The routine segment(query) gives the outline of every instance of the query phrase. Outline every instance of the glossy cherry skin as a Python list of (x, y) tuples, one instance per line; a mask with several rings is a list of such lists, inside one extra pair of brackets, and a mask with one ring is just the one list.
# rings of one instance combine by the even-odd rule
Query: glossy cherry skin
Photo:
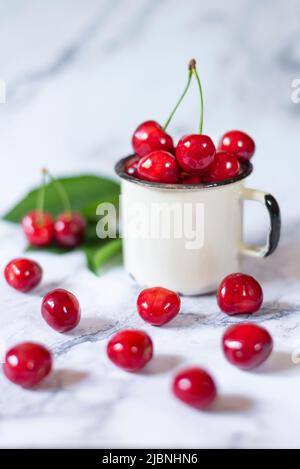
[(152, 181), (150, 182), (167, 183), (171, 184), (173, 183), (177, 183), (179, 178), (179, 170), (177, 162), (174, 156), (170, 153), (163, 151), (155, 151), (140, 159), (137, 169), (137, 174), (139, 179), (145, 180)]
[(137, 371), (144, 367), (151, 359), (153, 355), (153, 346), (151, 338), (144, 332), (140, 330), (122, 330), (115, 334), (109, 341), (107, 347), (107, 354), (110, 360), (117, 366), (127, 371)]
[(52, 366), (52, 358), (50, 352), (43, 346), (39, 344), (30, 342), (25, 342), (17, 345), (10, 349), (6, 354), (3, 369), (5, 375), (9, 380), (18, 385), (28, 388), (32, 387), (38, 384), (50, 373)]
[(169, 322), (179, 313), (181, 303), (179, 295), (177, 293), (162, 287), (153, 287), (142, 290), (137, 299), (137, 311), (143, 320), (155, 326), (160, 326)]
[(52, 218), (50, 214), (46, 212), (32, 211), (23, 217), (22, 224), (23, 230), (25, 234), (30, 245), (40, 247), (47, 246), (52, 243), (54, 236), (54, 223)]
[(154, 151), (160, 150), (169, 152), (174, 153), (174, 148), (173, 141), (170, 135), (167, 134), (158, 123), (152, 120), (149, 120), (139, 125), (135, 131), (132, 138), (132, 144), (134, 151), (138, 156), (143, 157)]
[(255, 151), (255, 143), (251, 137), (245, 133), (237, 130), (233, 130), (228, 132), (223, 135), (219, 143), (218, 149), (225, 151), (236, 156), (237, 157), (242, 160), (249, 160), (253, 155)]
[(140, 160), (140, 157), (138, 156), (133, 156), (127, 160), (124, 166), (124, 171), (129, 175), (133, 177), (137, 177), (137, 167)]
[(14, 259), (7, 264), (4, 271), (5, 278), (8, 284), (15, 289), (22, 292), (27, 292), (31, 290), (37, 286), (40, 282), (42, 277), (42, 269), (38, 263), (32, 260), (24, 258), (18, 258)]
[(179, 183), (182, 184), (190, 184), (192, 185), (197, 184), (201, 184), (203, 181), (201, 176), (197, 175), (190, 174), (183, 172), (181, 172), (180, 175)]
[(263, 292), (259, 283), (252, 276), (241, 273), (235, 273), (230, 275), (229, 275), (222, 280), (217, 292), (217, 298), (218, 304), (221, 310), (229, 315), (242, 314), (249, 314), (254, 313), (259, 310), (263, 301)]
[(239, 162), (236, 156), (223, 151), (217, 151), (215, 155), (214, 160), (210, 167), (209, 166), (208, 172), (203, 175), (204, 182), (216, 182), (225, 180), (233, 178), (239, 174), (240, 166)]
[(252, 323), (246, 323), (230, 326), (224, 333), (222, 341), (222, 345), (225, 356), (230, 363), (242, 369), (247, 370), (257, 367), (261, 364), (268, 358), (272, 351), (273, 345), (273, 341), (271, 336), (267, 330), (260, 326)]
[(213, 142), (209, 136), (199, 134), (194, 135), (188, 135), (181, 138), (176, 147), (176, 158), (181, 168), (188, 173), (192, 173), (201, 174), (205, 173), (213, 162), (216, 150)]
[(205, 409), (214, 401), (217, 395), (216, 386), (211, 376), (203, 369), (196, 367), (192, 367), (183, 370), (176, 374), (172, 386), (173, 392), (178, 399), (189, 405), (199, 409)]
[(63, 213), (59, 215), (56, 219), (54, 227), (55, 235), (55, 240), (59, 246), (67, 248), (73, 248), (79, 245), (84, 241), (86, 232), (86, 221), (79, 213), (73, 212), (71, 213)]
[(75, 295), (64, 289), (54, 289), (43, 297), (41, 311), (44, 319), (48, 324), (52, 328), (59, 332), (66, 332), (76, 327), (80, 320), (81, 312), (79, 303)]

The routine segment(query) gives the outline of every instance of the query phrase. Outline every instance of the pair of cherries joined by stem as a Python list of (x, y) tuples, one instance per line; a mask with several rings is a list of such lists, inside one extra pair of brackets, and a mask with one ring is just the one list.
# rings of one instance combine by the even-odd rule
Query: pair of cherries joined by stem
[[(38, 247), (42, 247), (49, 246), (54, 240), (60, 247), (67, 248), (73, 248), (79, 245), (84, 241), (86, 230), (86, 220), (78, 213), (72, 211), (68, 196), (63, 186), (49, 174), (47, 170), (43, 169), (43, 183), (39, 193), (37, 210), (32, 211), (25, 215), (22, 221), (23, 230), (30, 245)], [(54, 221), (50, 214), (44, 211), (45, 187), (45, 181), (47, 175), (55, 185), (63, 203), (65, 210)]]
[[(135, 154), (132, 158), (128, 159), (123, 170), (128, 174), (140, 179), (158, 183), (165, 183), (198, 184), (204, 182), (215, 182), (232, 178), (238, 175), (240, 170), (239, 161), (248, 160), (253, 156), (255, 149), (255, 144), (250, 136), (240, 131), (228, 131), (221, 139), (217, 150), (211, 138), (202, 133), (203, 123), (203, 97), (200, 79), (196, 67), (196, 60), (191, 60), (189, 64), (188, 82), (180, 98), (167, 121), (163, 127), (154, 121), (147, 121), (139, 125), (132, 136), (132, 144)], [(175, 147), (171, 136), (165, 131), (188, 90), (193, 76), (195, 76), (198, 85), (200, 97), (200, 114), (199, 133), (185, 136), (180, 139)]]

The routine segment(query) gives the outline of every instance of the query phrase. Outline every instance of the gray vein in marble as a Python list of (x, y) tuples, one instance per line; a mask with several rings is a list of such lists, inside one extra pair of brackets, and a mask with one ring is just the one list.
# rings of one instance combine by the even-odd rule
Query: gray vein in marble
[(136, 13), (131, 22), (126, 26), (124, 30), (117, 35), (110, 41), (109, 41), (105, 47), (107, 53), (119, 50), (127, 46), (132, 41), (140, 36), (142, 32), (145, 32), (145, 29), (152, 18), (156, 11), (159, 11), (159, 7), (166, 1), (164, 0), (156, 1), (150, 0), (146, 0), (146, 2), (142, 4), (141, 8), (137, 8)]
[[(86, 45), (100, 29), (104, 26), (120, 3), (120, 0), (107, 0), (104, 5), (104, 7), (100, 13), (94, 17), (91, 21), (76, 38), (74, 38), (72, 43), (67, 46), (59, 53), (57, 57), (44, 68), (35, 70), (16, 79), (15, 82), (8, 86), (7, 95), (7, 99), (10, 103), (13, 103), (17, 96), (20, 88), (35, 86), (39, 83), (48, 78), (61, 72), (76, 59)], [(31, 89), (30, 98), (32, 91)]]
[[(108, 338), (112, 334), (118, 330), (122, 328), (122, 323), (116, 323), (118, 324), (113, 324), (104, 329), (102, 328), (93, 332), (69, 339), (67, 341), (55, 346), (52, 350), (55, 356), (59, 356), (68, 352), (74, 347), (81, 344), (89, 342), (95, 342), (103, 340)], [(123, 323), (126, 324), (126, 322)]]
[[(68, 66), (72, 64), (88, 43), (101, 29), (109, 20), (115, 10), (120, 4), (120, 0), (107, 0), (101, 13), (95, 17), (77, 38), (60, 52), (57, 58), (45, 67), (22, 76), (16, 79), (12, 85), (8, 86), (7, 95), (7, 100), (10, 104), (10, 111), (13, 105), (18, 105), (26, 103), (32, 98), (38, 84), (43, 81), (61, 72)], [(125, 46), (131, 41), (139, 36), (144, 29), (147, 23), (151, 21), (151, 17), (158, 8), (159, 3), (152, 0), (148, 0), (142, 3), (141, 8), (135, 8), (134, 13), (126, 27), (113, 38), (103, 45), (103, 50), (107, 53), (111, 53)], [(18, 98), (19, 90), (22, 90), (21, 102)], [(24, 89), (26, 89), (26, 94), (24, 95)]]

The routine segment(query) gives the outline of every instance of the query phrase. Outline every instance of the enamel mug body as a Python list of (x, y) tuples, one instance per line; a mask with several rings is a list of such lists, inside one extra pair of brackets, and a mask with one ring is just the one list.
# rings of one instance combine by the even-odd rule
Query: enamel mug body
[[(136, 179), (124, 173), (123, 168), (127, 158), (116, 164), (116, 172), (122, 179), (121, 212), (122, 218), (123, 255), (125, 268), (141, 286), (162, 286), (186, 295), (204, 294), (216, 290), (221, 280), (228, 274), (239, 271), (239, 259), (241, 253), (258, 257), (266, 257), (276, 249), (280, 235), (280, 212), (276, 200), (269, 194), (259, 190), (245, 188), (244, 184), (247, 176), (252, 172), (252, 165), (248, 162), (242, 165), (241, 175), (233, 179), (211, 184), (185, 185), (156, 184)], [(247, 246), (242, 242), (243, 220), (243, 200), (254, 200), (266, 205), (270, 218), (270, 228), (265, 246)]]

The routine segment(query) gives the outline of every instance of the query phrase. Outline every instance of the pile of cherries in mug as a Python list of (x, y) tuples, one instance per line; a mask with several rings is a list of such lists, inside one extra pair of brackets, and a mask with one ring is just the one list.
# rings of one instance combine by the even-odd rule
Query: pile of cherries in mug
[[(201, 83), (197, 72), (195, 60), (191, 60), (189, 64), (189, 73), (187, 86), (164, 126), (160, 126), (157, 122), (150, 120), (139, 125), (132, 136), (132, 145), (135, 154), (125, 162), (124, 171), (129, 175), (135, 178), (156, 183), (175, 184), (190, 184), (213, 183), (236, 177), (241, 172), (241, 162), (249, 160), (255, 152), (255, 144), (252, 138), (244, 132), (233, 130), (224, 134), (220, 141), (217, 150), (210, 136), (202, 134), (203, 122), (203, 103)], [(200, 115), (199, 132), (181, 137), (175, 148), (172, 137), (165, 131), (189, 87), (193, 75), (197, 78), (200, 94)]]
[[(239, 323), (228, 328), (223, 335), (222, 348), (225, 356), (230, 363), (244, 370), (255, 368), (264, 362), (269, 356), (273, 347), (272, 337), (266, 329), (253, 323)], [(42, 345), (31, 342), (24, 342), (16, 345), (7, 351), (3, 367), (5, 376), (15, 384), (28, 388), (36, 386), (50, 373), (52, 366), (52, 359), (50, 351)], [(221, 310), (228, 315), (251, 314), (259, 310), (263, 300), (263, 293), (260, 284), (251, 276), (239, 272), (225, 277), (218, 288), (217, 301)], [(153, 343), (149, 335), (142, 330), (126, 329), (118, 332), (109, 339), (107, 346), (107, 356), (116, 365), (125, 371), (136, 372), (143, 368), (153, 357)], [(179, 371), (173, 378), (172, 387), (174, 395), (185, 403), (200, 409), (208, 407), (217, 397), (217, 390), (214, 380), (208, 372), (202, 368), (193, 366)], [(144, 321), (154, 326), (162, 326), (175, 318), (180, 313), (181, 301), (177, 293), (162, 287), (145, 288), (137, 297), (137, 312)], [(80, 321), (81, 311), (77, 298), (71, 293), (63, 289), (54, 289), (44, 296), (41, 305), (41, 316), (51, 328), (61, 333), (74, 329)], [(10, 261), (4, 270), (5, 278), (10, 286), (22, 292), (28, 292), (40, 283), (42, 276), (42, 269), (38, 263), (30, 259), (20, 258)]]

